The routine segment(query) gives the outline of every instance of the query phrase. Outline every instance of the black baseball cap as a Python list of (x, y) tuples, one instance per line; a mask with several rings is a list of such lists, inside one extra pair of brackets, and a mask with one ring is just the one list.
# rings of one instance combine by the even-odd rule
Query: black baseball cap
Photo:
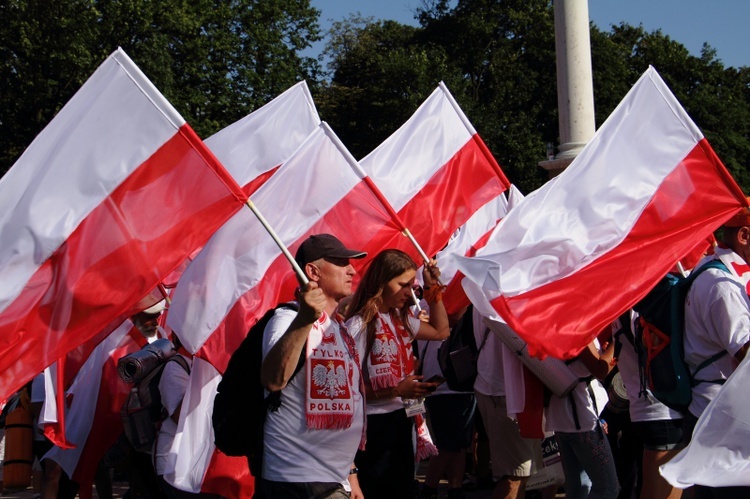
[(365, 257), (367, 253), (362, 251), (349, 249), (345, 247), (341, 241), (331, 234), (320, 234), (312, 235), (301, 244), (296, 253), (295, 260), (302, 269), (306, 264), (325, 257), (338, 258), (353, 258), (357, 259)]

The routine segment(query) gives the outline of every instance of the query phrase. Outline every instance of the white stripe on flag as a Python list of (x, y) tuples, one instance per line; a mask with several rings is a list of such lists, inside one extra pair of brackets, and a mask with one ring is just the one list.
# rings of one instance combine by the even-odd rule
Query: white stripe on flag
[(262, 174), (278, 166), (291, 155), (321, 123), (306, 83), (302, 80), (260, 108), (205, 140), (206, 144), (240, 185), (244, 186)]
[(750, 399), (747, 395), (747, 388), (750, 383), (750, 356), (746, 356), (742, 362), (722, 387), (703, 413), (696, 424), (690, 444), (666, 464), (661, 466), (660, 470), (665, 479), (675, 487), (686, 488), (696, 484), (712, 487), (750, 486), (750, 440), (747, 435), (750, 424)]

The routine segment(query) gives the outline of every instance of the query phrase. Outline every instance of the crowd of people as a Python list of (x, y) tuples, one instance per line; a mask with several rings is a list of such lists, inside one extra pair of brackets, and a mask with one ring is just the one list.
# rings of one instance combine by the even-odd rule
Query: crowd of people
[[(542, 436), (522, 425), (510, 392), (523, 390), (523, 379), (501, 338), (491, 331), (477, 307), (471, 306), (449, 316), (443, 302), (438, 261), (425, 262), (423, 272), (408, 254), (388, 248), (374, 256), (354, 290), (356, 272), (350, 260), (364, 258), (366, 253), (346, 247), (333, 235), (317, 234), (303, 241), (294, 258), (308, 281), (297, 290), (298, 308), (279, 307), (264, 329), (261, 380), (267, 391), (280, 391), (280, 410), (268, 413), (263, 430), (262, 470), (255, 479), (256, 496), (270, 498), (388, 499), (440, 498), (440, 481), (447, 481), (447, 498), (463, 498), (469, 472), (475, 476), (472, 485), (492, 488), (492, 498), (523, 498), (531, 478), (544, 466)], [(750, 489), (694, 487), (685, 491), (670, 486), (658, 470), (689, 443), (697, 420), (750, 347), (750, 303), (745, 280), (735, 270), (709, 269), (696, 277), (685, 302), (685, 361), (696, 377), (690, 408), (683, 414), (660, 403), (644, 385), (633, 332), (639, 325), (638, 313), (627, 311), (567, 364), (579, 381), (566, 397), (546, 396), (542, 431), (554, 434), (564, 476), (538, 489), (538, 497), (605, 498), (750, 497)], [(163, 478), (172, 462), (169, 455), (189, 377), (191, 357), (173, 336), (183, 362), (168, 363), (159, 385), (166, 414), (151, 456), (133, 452), (123, 437), (102, 460), (102, 478), (96, 482), (100, 497), (107, 497), (107, 468), (127, 458), (132, 497), (201, 497), (173, 487)], [(458, 392), (447, 387), (437, 361), (438, 347), (460, 320), (470, 320), (478, 350), (474, 386)], [(745, 209), (724, 224), (719, 247), (702, 261), (720, 259), (730, 268), (750, 264), (750, 211)], [(50, 444), (39, 436), (34, 452), (44, 465), (43, 499), (76, 496), (76, 487), (55, 462), (44, 458)], [(132, 321), (150, 342), (159, 335), (157, 323), (164, 304), (133, 316)], [(610, 398), (614, 371), (618, 372), (628, 397), (616, 407)], [(42, 400), (38, 378), (30, 396), (37, 413)], [(417, 466), (428, 460), (424, 484), (416, 480)], [(295, 377), (300, 358), (305, 361)]]

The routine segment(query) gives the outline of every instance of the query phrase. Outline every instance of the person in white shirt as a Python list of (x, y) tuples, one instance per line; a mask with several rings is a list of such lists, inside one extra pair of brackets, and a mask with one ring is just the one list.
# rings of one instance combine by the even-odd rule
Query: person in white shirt
[(542, 463), (541, 439), (523, 437), (516, 419), (507, 410), (507, 396), (515, 383), (519, 383), (519, 379), (506, 379), (503, 362), (503, 349), (506, 348), (499, 336), (491, 332), (485, 323), (479, 310), (472, 308), (475, 339), (477, 346), (481, 347), (477, 361), (477, 377), (474, 384), (474, 389), (478, 408), (488, 437), (490, 448), (490, 459), (493, 477), (496, 481), (493, 493), (494, 498), (513, 499), (524, 497), (526, 484), (531, 476), (537, 473)]
[[(691, 439), (693, 430), (698, 419), (720, 389), (722, 384), (734, 371), (745, 356), (750, 344), (750, 303), (746, 284), (739, 276), (750, 262), (750, 209), (744, 208), (724, 224), (721, 242), (714, 255), (706, 257), (697, 265), (696, 269), (711, 259), (720, 259), (727, 267), (728, 272), (721, 269), (710, 268), (701, 273), (692, 284), (688, 292), (685, 304), (685, 323), (684, 346), (685, 361), (694, 379), (691, 402), (685, 415), (683, 431), (687, 442)], [(749, 488), (733, 487), (712, 489), (695, 485), (695, 497), (749, 497)], [(708, 362), (698, 373), (698, 366)]]
[[(328, 233), (309, 236), (299, 247), (295, 259), (310, 281), (298, 293), (299, 313), (287, 308), (278, 308), (264, 330), (261, 382), (268, 391), (281, 391), (281, 405), (277, 411), (268, 413), (264, 427), (264, 447), (262, 473), (259, 488), (266, 498), (363, 499), (353, 462), (356, 451), (363, 444), (365, 413), (360, 357), (355, 343), (336, 312), (340, 302), (351, 294), (355, 270), (349, 262), (350, 258), (363, 258), (367, 253), (346, 248), (338, 239)], [(305, 355), (304, 365), (298, 374), (293, 376), (301, 355)]]
[[(620, 489), (614, 459), (609, 442), (605, 435), (606, 429), (599, 416), (608, 400), (606, 391), (599, 380), (604, 379), (614, 366), (612, 361), (614, 346), (611, 342), (600, 349), (599, 342), (595, 340), (584, 348), (569, 366), (581, 380), (567, 397), (551, 397), (545, 412), (547, 431), (554, 431), (558, 444), (566, 480), (565, 485), (566, 497), (572, 499), (594, 498), (603, 499), (616, 499)], [(608, 328), (605, 333), (611, 334)]]

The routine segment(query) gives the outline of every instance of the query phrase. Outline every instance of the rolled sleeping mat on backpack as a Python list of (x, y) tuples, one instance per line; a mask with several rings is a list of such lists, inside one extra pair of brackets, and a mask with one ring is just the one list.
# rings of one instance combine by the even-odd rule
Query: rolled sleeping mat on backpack
[(140, 350), (123, 357), (118, 360), (118, 373), (123, 380), (129, 383), (137, 383), (147, 374), (157, 366), (176, 354), (176, 350), (172, 342), (165, 338), (161, 338), (151, 343), (146, 345)]
[(19, 404), (16, 408), (9, 412), (6, 417), (5, 451), (3, 471), (3, 488), (8, 489), (19, 489), (27, 487), (31, 484), (31, 473), (33, 460), (32, 443), (32, 418), (30, 410), (25, 404)]
[(561, 398), (567, 396), (579, 382), (579, 378), (564, 361), (551, 357), (547, 357), (543, 360), (529, 356), (526, 342), (522, 339), (505, 323), (484, 317), (484, 321), (491, 331), (497, 334), (506, 346), (518, 355), (519, 359), (552, 393)]

